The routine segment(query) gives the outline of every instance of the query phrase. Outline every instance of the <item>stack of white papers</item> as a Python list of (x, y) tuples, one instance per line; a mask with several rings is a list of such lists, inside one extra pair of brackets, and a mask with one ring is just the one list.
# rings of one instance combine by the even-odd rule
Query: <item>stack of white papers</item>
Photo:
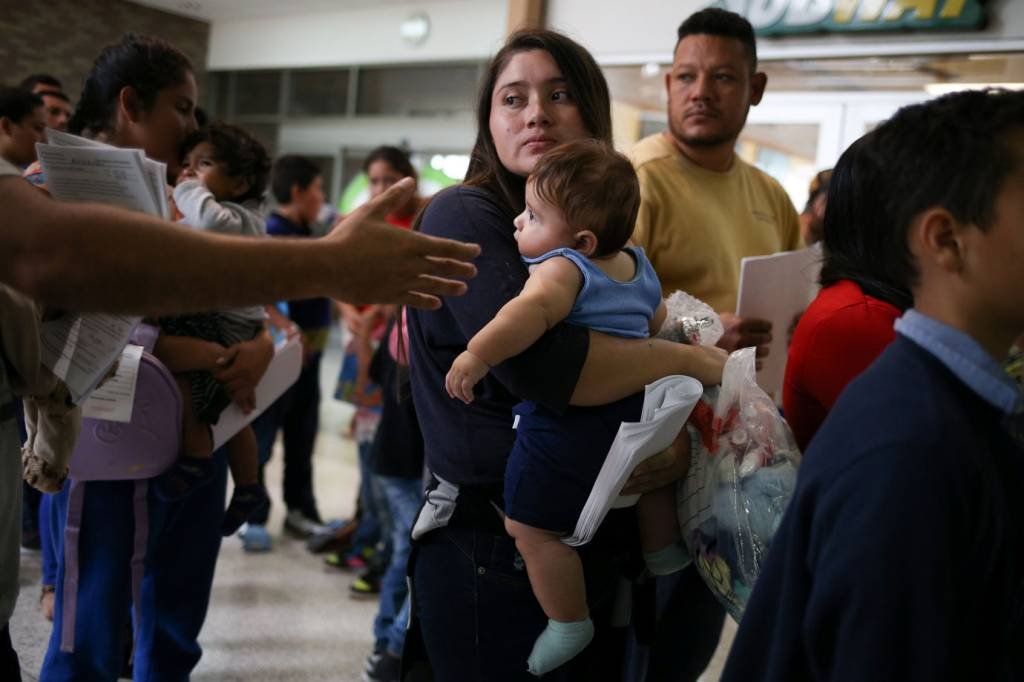
[[(59, 201), (105, 203), (161, 217), (168, 217), (166, 165), (147, 158), (142, 150), (118, 148), (51, 129), (47, 133), (50, 144), (37, 144), (36, 149), (50, 194)], [(120, 356), (138, 317), (90, 314), (86, 315), (67, 315), (43, 324), (41, 330), (42, 358), (45, 365), (67, 385), (74, 401), (81, 404), (88, 397)]]
[(703, 394), (703, 387), (699, 381), (690, 377), (673, 375), (661, 379), (647, 386), (640, 422), (626, 422), (621, 425), (580, 516), (573, 535), (562, 540), (566, 545), (579, 546), (590, 541), (610, 509), (629, 506), (636, 503), (638, 495), (620, 497), (620, 493), (630, 475), (639, 464), (670, 446), (684, 426), (694, 407)]
[(142, 150), (115, 147), (48, 128), (47, 133), (49, 144), (37, 144), (36, 148), (40, 163), (45, 173), (48, 192), (59, 201), (107, 203), (165, 218), (170, 218), (167, 196), (167, 173), (166, 164), (149, 159)]

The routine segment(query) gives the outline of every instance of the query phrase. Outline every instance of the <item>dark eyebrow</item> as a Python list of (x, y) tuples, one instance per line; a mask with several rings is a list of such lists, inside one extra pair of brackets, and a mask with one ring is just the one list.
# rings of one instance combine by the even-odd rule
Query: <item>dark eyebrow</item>
[[(717, 64), (712, 64), (709, 68), (709, 70), (714, 71), (726, 69), (735, 70), (742, 70), (731, 63), (719, 63)], [(691, 69), (697, 69), (698, 65), (694, 63), (686, 62), (673, 64), (672, 70)]]
[[(528, 85), (526, 81), (512, 81), (514, 82), (505, 83), (500, 85), (495, 88), (497, 90), (513, 87), (520, 87)], [(567, 79), (560, 76), (548, 80), (546, 83), (553, 84), (567, 84)]]

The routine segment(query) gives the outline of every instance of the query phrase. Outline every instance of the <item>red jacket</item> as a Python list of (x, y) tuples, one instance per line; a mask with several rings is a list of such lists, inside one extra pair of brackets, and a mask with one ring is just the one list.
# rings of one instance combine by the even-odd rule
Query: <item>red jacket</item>
[(863, 293), (857, 284), (848, 280), (843, 280), (823, 289), (801, 317), (789, 348), (783, 390), (784, 413), (802, 450), (807, 446), (846, 385), (870, 365), (895, 336), (893, 325), (901, 312), (891, 304)]

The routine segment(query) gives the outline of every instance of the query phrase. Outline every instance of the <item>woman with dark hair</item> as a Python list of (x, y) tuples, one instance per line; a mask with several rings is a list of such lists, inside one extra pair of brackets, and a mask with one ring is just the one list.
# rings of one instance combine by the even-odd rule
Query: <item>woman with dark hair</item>
[[(426, 465), (433, 475), (426, 502), (414, 528), (413, 601), (425, 650), (438, 680), (529, 680), (525, 662), (547, 619), (533, 595), (514, 541), (506, 534), (501, 517), (504, 469), (514, 439), (512, 407), (527, 398), (559, 413), (570, 407), (610, 403), (642, 390), (645, 384), (671, 373), (685, 373), (713, 385), (720, 380), (724, 353), (662, 341), (615, 338), (564, 323), (552, 328), (526, 352), (497, 366), (478, 385), (475, 399), (470, 405), (445, 397), (444, 374), (469, 341), (522, 287), (528, 274), (515, 245), (513, 218), (524, 209), (526, 179), (541, 156), (559, 143), (589, 138), (611, 143), (610, 101), (606, 81), (592, 56), (573, 40), (552, 31), (526, 30), (513, 34), (492, 60), (483, 81), (477, 105), (478, 133), (465, 183), (438, 194), (423, 212), (419, 226), (424, 233), (480, 243), (479, 274), (463, 300), (449, 298), (436, 313), (409, 312), (411, 386), (425, 442)], [(623, 629), (611, 627), (616, 585), (636, 567), (636, 521), (631, 510), (611, 513), (592, 543), (581, 550), (591, 614), (597, 628), (594, 641), (583, 654), (544, 679), (616, 679), (623, 666)], [(678, 478), (688, 466), (688, 444), (680, 444), (642, 473), (635, 473), (627, 492), (645, 492)], [(406, 642), (406, 658), (411, 659), (413, 638)]]
[(853, 201), (853, 197), (876, 196), (870, 185), (878, 181), (866, 142), (871, 133), (849, 147), (831, 174), (824, 220), (824, 261), (820, 276), (821, 291), (799, 320), (789, 349), (783, 391), (784, 412), (801, 449), (805, 449), (846, 385), (867, 368), (895, 337), (894, 322), (912, 303), (912, 297), (887, 259), (879, 258), (878, 254), (890, 252), (893, 244), (903, 238), (886, 215), (885, 208), (876, 202)]
[[(339, 301), (338, 307), (346, 328), (351, 335), (339, 374), (339, 389), (352, 377), (351, 367), (355, 367), (354, 388), (347, 399), (356, 407), (349, 429), (356, 438), (360, 466), (359, 525), (352, 537), (352, 550), (346, 555), (338, 558), (328, 557), (328, 563), (367, 569), (351, 584), (350, 593), (354, 598), (371, 597), (381, 593), (382, 604), (389, 600), (383, 578), (395, 561), (392, 549), (395, 543), (387, 539), (400, 531), (394, 525), (386, 529), (389, 506), (382, 481), (378, 480), (371, 464), (372, 455), (389, 389), (371, 380), (370, 371), (376, 345), (381, 341), (393, 311), (391, 307), (375, 305), (354, 305)], [(406, 152), (396, 147), (384, 145), (373, 149), (363, 162), (362, 170), (367, 175), (370, 199), (375, 198), (407, 176), (418, 182), (418, 176)], [(386, 221), (396, 227), (409, 230), (424, 201), (414, 192), (407, 201), (385, 216)], [(381, 555), (374, 555), (366, 566), (367, 553), (383, 539), (387, 548)], [(381, 626), (376, 628), (378, 643), (383, 639)], [(401, 582), (404, 591), (404, 567), (403, 563)], [(408, 542), (399, 543), (407, 548)]]
[[(122, 627), (130, 613), (131, 587), (128, 577), (134, 542), (133, 481), (89, 481), (86, 485), (79, 541), (77, 607), (73, 652), (63, 646), (64, 573), (63, 530), (68, 511), (68, 486), (52, 500), (47, 520), (58, 560), (54, 627), (43, 666), (42, 680), (115, 679), (121, 668)], [(226, 486), (225, 459), (218, 455), (213, 480), (180, 502), (164, 503), (151, 493), (149, 503), (150, 542), (134, 659), (136, 679), (145, 679), (157, 673), (168, 678), (186, 678), (201, 654), (196, 640), (205, 616), (221, 536), (219, 530), (224, 510)], [(180, 173), (182, 142), (196, 127), (193, 113), (198, 93), (190, 61), (174, 47), (157, 38), (130, 34), (103, 50), (95, 62), (69, 126), (71, 131), (121, 147), (142, 148), (150, 158), (167, 164), (169, 181)], [(273, 342), (266, 331), (232, 347), (238, 354), (228, 367), (214, 375), (232, 397), (242, 396), (254, 389), (273, 355)], [(41, 169), (27, 171), (34, 184), (46, 187)]]
[(829, 184), (832, 174), (832, 169), (827, 169), (816, 174), (809, 185), (808, 198), (804, 208), (799, 217), (801, 236), (805, 244), (809, 246), (821, 241), (823, 237), (823, 222), (827, 201)]
[[(371, 198), (378, 196), (403, 178), (408, 177), (418, 180), (418, 176), (406, 152), (394, 146), (380, 146), (371, 151), (364, 161), (362, 169), (368, 178)], [(414, 194), (408, 201), (386, 217), (387, 220), (398, 227), (409, 228), (425, 201)]]

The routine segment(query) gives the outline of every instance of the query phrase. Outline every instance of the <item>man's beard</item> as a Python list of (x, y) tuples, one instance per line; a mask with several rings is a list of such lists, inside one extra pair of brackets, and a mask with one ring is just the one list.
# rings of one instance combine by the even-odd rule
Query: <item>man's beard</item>
[(739, 129), (733, 132), (722, 132), (697, 136), (689, 135), (685, 133), (677, 126), (675, 117), (670, 115), (668, 125), (670, 134), (678, 141), (689, 147), (700, 148), (711, 148), (734, 143), (742, 130), (745, 121), (740, 125)]

